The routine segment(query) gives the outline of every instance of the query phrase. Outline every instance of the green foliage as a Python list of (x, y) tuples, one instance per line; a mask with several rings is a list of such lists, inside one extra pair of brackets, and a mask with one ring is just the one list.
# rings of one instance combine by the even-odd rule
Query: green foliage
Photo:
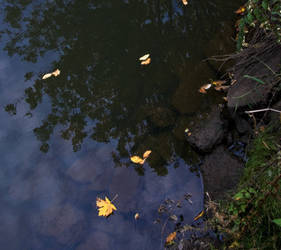
[(281, 135), (281, 131), (275, 132), (272, 128), (268, 128), (263, 132), (259, 133), (253, 142), (252, 147), (249, 153), (249, 158), (242, 178), (236, 193), (230, 201), (223, 201), (219, 206), (216, 216), (219, 220), (217, 228), (229, 236), (226, 244), (227, 249), (281, 249), (281, 205), (281, 148), (277, 144)]
[(281, 43), (281, 0), (248, 0), (246, 6), (246, 10), (244, 15), (241, 19), (239, 25), (239, 30), (237, 44), (237, 49), (240, 50), (242, 46), (245, 41), (245, 34), (248, 27), (258, 27), (262, 28), (265, 32), (271, 32), (275, 33), (278, 42)]

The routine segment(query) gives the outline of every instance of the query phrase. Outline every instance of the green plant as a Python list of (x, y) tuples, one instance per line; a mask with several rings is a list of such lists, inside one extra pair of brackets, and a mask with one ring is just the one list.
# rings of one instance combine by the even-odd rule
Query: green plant
[(249, 0), (246, 4), (246, 10), (244, 14), (239, 23), (238, 32), (237, 49), (240, 50), (245, 42), (245, 38), (246, 32), (248, 27), (257, 27), (262, 28), (266, 32), (273, 32), (276, 36), (279, 43), (281, 42), (281, 0)]

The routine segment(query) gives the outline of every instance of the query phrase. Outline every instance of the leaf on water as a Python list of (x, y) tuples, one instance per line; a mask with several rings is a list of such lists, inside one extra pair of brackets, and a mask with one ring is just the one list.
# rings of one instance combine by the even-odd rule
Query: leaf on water
[(147, 59), (141, 62), (141, 65), (146, 65), (150, 64), (151, 60), (151, 58), (147, 58)]
[(210, 84), (206, 84), (202, 86), (201, 86), (199, 90), (200, 93), (206, 94), (207, 93), (206, 90), (210, 88), (212, 85)]
[(144, 160), (145, 159), (148, 158), (152, 151), (151, 150), (147, 150), (143, 155)]
[(107, 217), (112, 214), (114, 210), (118, 210), (117, 209), (106, 196), (104, 201), (103, 199), (102, 199), (98, 197), (97, 197), (96, 202), (96, 206), (97, 206), (99, 211), (98, 216), (103, 216)]
[(167, 236), (166, 240), (166, 244), (168, 245), (173, 244), (173, 240), (174, 240), (176, 236), (176, 232), (173, 232)]
[(216, 86), (221, 86), (221, 85), (226, 83), (227, 82), (223, 80), (219, 80), (217, 81), (213, 81), (212, 84)]
[(217, 86), (216, 85), (215, 90), (220, 91), (222, 90), (223, 91), (227, 90), (229, 87), (230, 86)]
[(136, 213), (134, 217), (136, 219), (134, 220), (138, 220), (140, 216), (139, 213)]
[(52, 76), (52, 73), (48, 73), (44, 75), (43, 75), (42, 79), (44, 80)]
[(60, 75), (60, 70), (58, 69), (57, 68), (54, 72), (45, 74), (46, 75), (43, 75), (42, 79), (44, 80), (52, 76), (58, 77), (56, 76)]
[(141, 61), (144, 61), (150, 57), (150, 54), (146, 54), (138, 59)]
[(138, 156), (133, 156), (130, 158), (133, 163), (139, 164), (143, 165), (145, 161), (145, 159), (143, 159)]
[(182, 2), (185, 6), (186, 5), (188, 4), (188, 0), (182, 0)]
[(198, 220), (200, 218), (204, 215), (204, 210), (202, 210), (194, 219), (194, 221)]
[(246, 10), (247, 9), (243, 6), (242, 6), (237, 10), (234, 12), (237, 14), (243, 14)]

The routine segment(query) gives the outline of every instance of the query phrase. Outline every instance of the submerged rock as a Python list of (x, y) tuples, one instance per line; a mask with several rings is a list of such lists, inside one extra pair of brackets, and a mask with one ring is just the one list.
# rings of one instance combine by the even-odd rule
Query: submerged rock
[(214, 106), (209, 114), (200, 121), (189, 128), (191, 132), (191, 136), (187, 136), (187, 141), (194, 147), (200, 151), (204, 152), (208, 152), (212, 150), (213, 147), (221, 142), (224, 136), (224, 123), (222, 119), (221, 118), (221, 112), (219, 107), (215, 106)]
[(223, 146), (218, 146), (212, 153), (206, 157), (204, 162), (201, 166), (201, 170), (203, 178), (205, 192), (209, 192), (212, 199), (218, 200), (224, 198), (227, 192), (234, 189), (238, 183), (244, 167), (244, 163), (235, 157), (230, 154)]

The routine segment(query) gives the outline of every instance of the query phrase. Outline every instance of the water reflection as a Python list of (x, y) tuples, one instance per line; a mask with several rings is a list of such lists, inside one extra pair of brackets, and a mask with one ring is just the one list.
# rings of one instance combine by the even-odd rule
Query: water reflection
[[(49, 102), (50, 109), (34, 132), (41, 145), (41, 151), (48, 152), (51, 135), (58, 129), (61, 137), (66, 140), (71, 140), (74, 152), (79, 150), (85, 138), (89, 137), (100, 142), (108, 142), (112, 139), (118, 139), (116, 161), (133, 153), (140, 153), (149, 148), (153, 148), (154, 152), (150, 165), (162, 176), (168, 171), (159, 167), (167, 164), (187, 146), (183, 144), (184, 135), (176, 136), (169, 131), (183, 129), (182, 120), (186, 120), (194, 112), (205, 108), (214, 100), (214, 96), (202, 96), (196, 90), (203, 82), (216, 77), (215, 71), (206, 64), (200, 62), (205, 56), (204, 48), (212, 32), (218, 32), (220, 27), (219, 20), (226, 20), (225, 10), (234, 5), (226, 2), (222, 9), (220, 1), (194, 1), (188, 8), (179, 1), (108, 1), (8, 1), (1, 7), (6, 25), (2, 30), (7, 41), (5, 48), (10, 55), (19, 54), (23, 60), (34, 62), (51, 51), (56, 54), (56, 60), (44, 67), (44, 72), (27, 72), (25, 76), (27, 81), (34, 83), (25, 90), (24, 101), (28, 103), (30, 108), (26, 115), (30, 116), (44, 101)], [(152, 63), (146, 67), (140, 65), (138, 58), (147, 52), (151, 53)], [(61, 69), (62, 74), (58, 78), (41, 79), (43, 73), (50, 72), (57, 68)], [(6, 106), (6, 110), (15, 115), (17, 105), (11, 104)], [(217, 18), (216, 24), (210, 25), (212, 19)]]
[[(186, 202), (181, 209), (176, 211), (177, 216), (183, 215), (185, 223), (192, 223), (194, 217), (202, 207), (202, 190), (200, 178), (189, 170), (190, 163), (196, 162), (197, 156), (184, 141), (184, 130), (195, 113), (205, 109), (218, 98), (215, 93), (203, 97), (197, 90), (201, 84), (217, 76), (213, 65), (200, 62), (207, 56), (218, 54), (212, 45), (220, 42), (222, 50), (228, 48), (221, 38), (227, 28), (227, 23), (232, 17), (233, 10), (238, 4), (230, 1), (212, 0), (189, 1), (188, 9), (178, 1), (141, 1), (99, 0), (93, 1), (55, 0), (51, 1), (7, 0), (0, 7), (3, 20), (1, 24), (1, 44), (9, 55), (14, 57), (8, 58), (0, 51), (0, 103), (9, 112), (0, 112), (0, 147), (1, 157), (0, 180), (0, 221), (0, 245), (9, 249), (156, 249), (160, 247), (161, 225), (154, 225), (158, 206), (167, 198), (179, 200), (187, 193), (192, 193), (193, 206)], [(116, 201), (118, 212), (107, 220), (98, 217), (94, 202), (96, 197), (106, 195), (111, 198), (116, 194), (120, 195)], [(129, 158), (132, 154), (142, 155), (149, 148), (153, 152), (143, 167), (133, 165)], [(141, 66), (137, 59), (149, 51), (153, 62), (147, 66)], [(42, 80), (43, 75), (58, 68), (62, 71), (59, 76)], [(165, 231), (165, 235), (175, 229), (175, 223), (169, 221)], [(133, 219), (137, 211), (141, 216), (137, 222)], [(214, 41), (211, 37), (220, 37)]]

